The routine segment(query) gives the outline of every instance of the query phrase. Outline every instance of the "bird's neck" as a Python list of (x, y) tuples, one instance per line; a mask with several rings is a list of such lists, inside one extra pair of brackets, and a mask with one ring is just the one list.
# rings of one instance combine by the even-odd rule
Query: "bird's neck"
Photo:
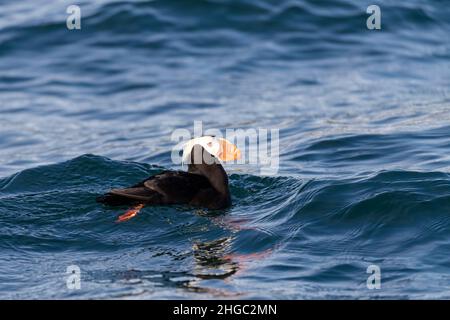
[(213, 188), (220, 194), (225, 197), (230, 197), (228, 182), (228, 177), (222, 165), (218, 163), (208, 164), (201, 163), (203, 164), (189, 164), (188, 172), (202, 175), (207, 178)]

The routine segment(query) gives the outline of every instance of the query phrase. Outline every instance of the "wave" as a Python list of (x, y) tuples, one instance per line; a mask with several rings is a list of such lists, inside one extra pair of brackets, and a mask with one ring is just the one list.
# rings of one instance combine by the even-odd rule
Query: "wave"
[[(256, 261), (266, 261), (267, 267), (281, 274), (280, 282), (293, 268), (299, 272), (298, 281), (320, 286), (335, 281), (346, 281), (362, 267), (355, 261), (362, 258), (380, 262), (389, 257), (408, 257), (421, 266), (434, 256), (433, 261), (446, 267), (448, 263), (442, 258), (441, 251), (450, 230), (450, 174), (439, 172), (388, 171), (375, 172), (364, 177), (341, 179), (303, 179), (291, 177), (261, 177), (243, 174), (231, 174), (230, 181), (234, 204), (232, 208), (220, 213), (209, 212), (182, 207), (148, 207), (137, 217), (125, 225), (114, 224), (115, 217), (126, 208), (106, 208), (95, 203), (95, 196), (112, 187), (121, 187), (158, 172), (164, 168), (133, 162), (115, 161), (95, 155), (84, 155), (62, 163), (29, 169), (0, 180), (0, 248), (4, 253), (19, 252), (25, 256), (57, 254), (65, 256), (68, 251), (87, 258), (93, 253), (104, 258), (102, 265), (116, 265), (109, 272), (94, 267), (89, 273), (90, 281), (97, 283), (106, 280), (120, 283), (131, 274), (111, 261), (111, 255), (118, 261), (132, 261), (137, 287), (150, 286), (156, 283), (147, 276), (174, 275), (177, 280), (165, 284), (165, 290), (175, 287), (204, 292), (198, 281), (202, 279), (222, 279), (244, 271), (245, 266)], [(303, 263), (294, 268), (292, 261), (302, 260), (313, 261), (320, 257), (337, 259), (333, 266), (325, 265), (314, 272), (307, 272)], [(231, 296), (238, 293), (205, 291), (212, 295)], [(153, 270), (146, 267), (143, 258), (152, 260)], [(290, 258), (272, 258), (286, 253)], [(422, 253), (422, 247), (429, 247), (428, 254)], [(118, 296), (130, 296), (127, 289)], [(195, 262), (194, 270), (189, 262), (193, 257)], [(412, 268), (409, 273), (417, 273), (421, 270)]]
[[(354, 240), (376, 237), (390, 242), (388, 233), (396, 234), (396, 227), (415, 228), (430, 228), (430, 236), (436, 236), (438, 231), (445, 234), (450, 226), (447, 213), (450, 209), (450, 177), (448, 173), (434, 172), (384, 171), (363, 177), (330, 180), (324, 179), (302, 179), (290, 177), (261, 177), (249, 175), (233, 174), (230, 177), (234, 205), (230, 219), (245, 222), (240, 227), (258, 229), (285, 240), (291, 239), (295, 232), (300, 232), (304, 235), (316, 229), (326, 230), (330, 224), (332, 230), (355, 236)], [(163, 170), (162, 168), (138, 163), (113, 161), (103, 157), (85, 155), (63, 163), (29, 169), (0, 180), (1, 218), (3, 222), (10, 224), (29, 220), (36, 224), (79, 219), (87, 224), (91, 218), (94, 229), (97, 225), (96, 220), (105, 209), (94, 203), (95, 196), (112, 187), (123, 187)], [(408, 235), (413, 239), (417, 234), (413, 233)], [(159, 208), (148, 210), (158, 212)]]
[[(90, 260), (91, 253), (103, 259), (102, 268), (91, 267), (89, 272), (90, 282), (101, 283), (106, 279), (112, 283), (122, 283), (131, 274), (116, 264), (120, 261), (132, 261), (136, 283), (131, 287), (144, 289), (156, 283), (148, 275), (158, 278), (160, 274), (173, 275), (175, 281), (166, 283), (164, 291), (174, 287), (223, 297), (238, 294), (211, 290), (198, 285), (200, 279), (222, 279), (244, 271), (246, 265), (261, 261), (281, 275), (280, 282), (293, 267), (298, 273), (298, 281), (319, 286), (335, 281), (348, 281), (360, 268), (358, 258), (386, 262), (387, 257), (407, 257), (419, 265), (426, 264), (431, 259), (445, 268), (448, 264), (441, 254), (442, 246), (447, 243), (450, 230), (450, 174), (439, 172), (388, 171), (371, 173), (364, 177), (340, 179), (305, 179), (290, 177), (264, 177), (242, 174), (231, 174), (230, 179), (234, 207), (222, 212), (209, 212), (183, 207), (148, 207), (137, 217), (125, 225), (114, 224), (115, 217), (126, 208), (107, 208), (95, 203), (95, 196), (112, 187), (126, 186), (164, 168), (133, 162), (115, 161), (95, 155), (84, 155), (62, 163), (29, 169), (0, 180), (0, 250), (5, 253), (20, 252), (25, 256), (57, 254), (69, 259), (66, 255), (68, 251)], [(312, 273), (300, 262), (295, 268), (292, 261), (314, 261), (319, 258), (336, 260), (333, 266), (324, 265)], [(126, 297), (131, 294), (127, 289), (117, 295)], [(104, 271), (104, 265), (114, 266), (111, 271)], [(409, 273), (420, 273), (420, 269), (412, 268)], [(428, 246), (428, 255), (421, 251)], [(154, 268), (148, 269), (149, 260)]]
[[(449, 297), (442, 289), (448, 285), (449, 215), (449, 133), (448, 37), (450, 9), (437, 2), (381, 3), (382, 31), (368, 31), (366, 25), (368, 1), (284, 1), (204, 0), (148, 1), (82, 0), (82, 31), (68, 31), (65, 24), (66, 3), (42, 0), (22, 2), (7, 0), (0, 2), (0, 144), (2, 155), (0, 187), (0, 297), (53, 298), (93, 297), (198, 298), (210, 297), (285, 298), (331, 298)], [(106, 208), (94, 202), (96, 196), (111, 188), (126, 186), (171, 166), (169, 137), (175, 128), (191, 128), (193, 120), (203, 120), (206, 128), (280, 128), (280, 172), (275, 178), (254, 175), (250, 166), (231, 171), (230, 180), (234, 206), (217, 213), (184, 207), (148, 207), (126, 224), (113, 223), (126, 208)], [(77, 294), (68, 293), (60, 279), (66, 267), (74, 263), (81, 265), (90, 289)], [(374, 262), (383, 268), (383, 292), (369, 293), (365, 286), (365, 268)], [(277, 289), (266, 284), (277, 283)]]
[[(175, 49), (190, 51), (198, 47), (205, 48), (226, 48), (232, 46), (241, 47), (255, 41), (272, 41), (277, 44), (295, 50), (295, 54), (302, 53), (301, 47), (317, 47), (307, 49), (316, 51), (325, 50), (329, 52), (340, 47), (360, 46), (371, 40), (364, 25), (367, 18), (366, 6), (358, 1), (323, 1), (319, 4), (314, 1), (205, 1), (103, 1), (99, 3), (83, 2), (79, 4), (83, 9), (83, 27), (80, 33), (66, 36), (64, 16), (56, 14), (65, 8), (62, 4), (45, 5), (46, 9), (47, 19), (37, 18), (32, 5), (21, 13), (26, 16), (12, 21), (0, 31), (2, 47), (0, 54), (6, 54), (14, 50), (45, 46), (49, 48), (65, 46), (70, 46), (73, 42), (82, 43), (88, 47), (101, 47), (120, 48), (126, 41), (126, 46), (166, 54)], [(449, 26), (445, 18), (450, 13), (441, 6), (431, 4), (424, 6), (419, 2), (409, 2), (405, 4), (382, 4), (384, 32), (405, 37), (413, 42), (419, 39), (428, 39), (432, 44), (443, 43), (442, 38)], [(392, 46), (391, 37), (376, 37), (379, 45), (383, 44)], [(383, 52), (388, 53), (392, 48), (384, 46)], [(307, 56), (308, 51), (304, 51), (303, 55)], [(433, 30), (434, 36), (428, 31)], [(194, 51), (200, 55), (200, 50)]]

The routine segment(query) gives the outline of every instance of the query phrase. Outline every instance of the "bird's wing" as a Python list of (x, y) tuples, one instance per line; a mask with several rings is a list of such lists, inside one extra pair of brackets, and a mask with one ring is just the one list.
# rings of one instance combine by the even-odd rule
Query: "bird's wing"
[(166, 172), (155, 176), (151, 179), (144, 182), (145, 187), (162, 195), (164, 202), (169, 204), (182, 203), (188, 203), (201, 189), (210, 188), (211, 186), (209, 182), (205, 177), (195, 174), (178, 171)]
[(146, 202), (150, 201), (154, 199), (156, 200), (157, 198), (154, 191), (148, 189), (148, 188), (143, 187), (140, 187), (136, 188), (132, 188), (114, 189), (109, 192), (109, 194), (120, 196), (135, 200)]

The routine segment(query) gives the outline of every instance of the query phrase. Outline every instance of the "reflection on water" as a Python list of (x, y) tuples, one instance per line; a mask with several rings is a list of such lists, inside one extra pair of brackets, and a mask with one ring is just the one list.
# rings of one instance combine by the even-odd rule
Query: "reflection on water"
[[(230, 236), (208, 241), (195, 241), (192, 247), (192, 254), (194, 265), (191, 272), (177, 272), (145, 271), (129, 270), (115, 274), (109, 280), (134, 287), (135, 286), (137, 291), (132, 290), (124, 295), (119, 295), (122, 297), (145, 295), (146, 291), (142, 289), (147, 285), (151, 288), (158, 286), (166, 288), (168, 287), (181, 289), (189, 292), (206, 293), (216, 297), (228, 298), (241, 296), (246, 294), (242, 290), (236, 291), (232, 285), (232, 276), (239, 274), (245, 270), (245, 263), (251, 259), (252, 261), (265, 258), (272, 251), (270, 250), (260, 253), (254, 253), (246, 255), (236, 255), (230, 252), (235, 236)], [(211, 282), (215, 280), (222, 282), (221, 288), (211, 286)]]
[(228, 254), (234, 237), (227, 237), (207, 242), (196, 242), (193, 246), (195, 265), (193, 272), (199, 279), (209, 279), (213, 278), (220, 279), (224, 279), (236, 273), (239, 268), (239, 263), (233, 260), (232, 256)]
[[(91, 275), (98, 281), (105, 281), (129, 286), (131, 288), (124, 294), (118, 294), (120, 298), (145, 295), (147, 292), (146, 287), (149, 291), (156, 287), (167, 288), (176, 288), (192, 292), (203, 293), (205, 292), (215, 296), (226, 297), (230, 297), (242, 294), (238, 292), (233, 292), (224, 288), (217, 289), (209, 286), (205, 281), (212, 280), (224, 280), (233, 275), (240, 269), (240, 262), (236, 261), (229, 253), (234, 237), (231, 236), (203, 242), (197, 240), (192, 246), (192, 250), (189, 255), (193, 258), (194, 266), (191, 272), (179, 272), (148, 270), (144, 271), (140, 270), (130, 270), (100, 275), (92, 273)], [(178, 257), (181, 262), (187, 257), (184, 253), (183, 257)], [(171, 253), (166, 253), (173, 256), (177, 254)]]

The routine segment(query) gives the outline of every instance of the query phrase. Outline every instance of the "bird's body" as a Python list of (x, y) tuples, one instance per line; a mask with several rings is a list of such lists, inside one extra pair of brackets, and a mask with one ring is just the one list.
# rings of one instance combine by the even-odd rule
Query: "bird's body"
[[(208, 144), (206, 148), (202, 145), (193, 144), (188, 151), (188, 155), (190, 159), (187, 172), (181, 171), (164, 171), (148, 178), (130, 187), (122, 189), (114, 189), (103, 195), (98, 197), (96, 201), (109, 205), (168, 205), (185, 204), (197, 207), (202, 207), (210, 209), (223, 209), (231, 205), (231, 198), (228, 183), (228, 177), (224, 169), (215, 156), (209, 153)], [(220, 157), (231, 156), (222, 152), (217, 154)], [(235, 157), (241, 156), (237, 147), (235, 151)], [(133, 210), (129, 215), (136, 215)], [(193, 160), (202, 158), (200, 162)]]
[(180, 171), (164, 171), (140, 182), (128, 188), (120, 189), (114, 189), (104, 195), (97, 198), (97, 201), (109, 205), (131, 205), (141, 203), (147, 205), (166, 205), (185, 204), (212, 209), (221, 209), (230, 205), (231, 201), (229, 193), (222, 196), (214, 189), (208, 179), (202, 175)]

